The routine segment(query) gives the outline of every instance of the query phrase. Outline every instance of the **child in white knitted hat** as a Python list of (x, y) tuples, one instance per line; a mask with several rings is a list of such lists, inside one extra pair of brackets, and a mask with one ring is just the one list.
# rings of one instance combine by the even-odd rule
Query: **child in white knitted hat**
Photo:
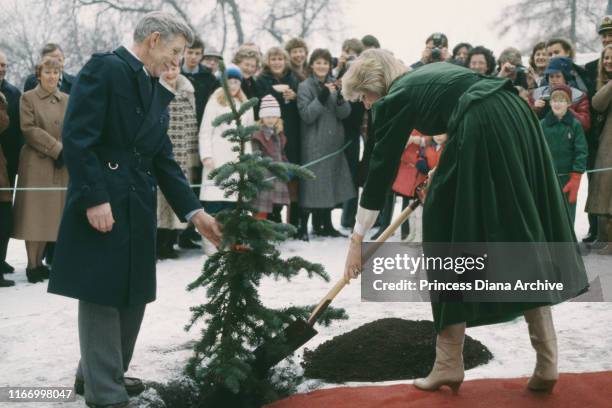
[[(283, 123), (281, 117), (280, 107), (276, 99), (270, 95), (265, 95), (260, 102), (260, 109), (259, 113), (261, 129), (252, 136), (252, 147), (254, 152), (260, 151), (263, 157), (269, 157), (273, 160), (279, 162), (288, 162), (284, 151), (286, 143), (286, 138), (283, 132)], [(261, 191), (257, 198), (253, 201), (252, 205), (257, 209), (256, 218), (263, 219), (268, 219), (271, 212), (278, 214), (283, 205), (289, 205), (290, 201), (287, 184), (278, 178), (273, 181), (273, 189)], [(280, 218), (275, 220), (280, 223)]]

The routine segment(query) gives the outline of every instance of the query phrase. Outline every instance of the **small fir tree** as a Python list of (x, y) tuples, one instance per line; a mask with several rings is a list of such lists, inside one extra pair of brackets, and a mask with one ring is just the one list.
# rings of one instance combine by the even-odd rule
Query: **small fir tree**
[[(247, 111), (256, 107), (259, 101), (255, 97), (237, 107), (229, 92), (224, 64), (220, 63), (222, 87), (232, 112), (216, 117), (212, 126), (235, 123), (235, 127), (225, 131), (222, 136), (235, 144), (233, 150), (238, 153), (238, 160), (223, 165), (211, 172), (210, 178), (225, 191), (226, 197), (237, 196), (236, 208), (217, 213), (216, 218), (222, 227), (223, 236), (219, 251), (206, 260), (201, 274), (187, 289), (206, 288), (207, 302), (191, 308), (192, 318), (186, 329), (190, 329), (195, 323), (202, 320), (204, 324), (201, 337), (194, 347), (195, 352), (187, 367), (187, 373), (199, 386), (202, 406), (209, 406), (216, 397), (214, 404), (229, 403), (233, 406), (257, 406), (276, 398), (272, 371), (263, 376), (252, 369), (254, 349), (277, 335), (282, 335), (283, 328), (298, 318), (306, 319), (313, 306), (272, 309), (262, 304), (258, 291), (262, 277), (282, 278), (289, 280), (303, 271), (310, 276), (330, 280), (322, 265), (309, 262), (298, 256), (283, 260), (276, 246), (296, 232), (294, 226), (253, 218), (255, 210), (250, 203), (259, 192), (273, 187), (270, 175), (287, 182), (292, 177), (315, 177), (311, 172), (296, 165), (276, 162), (258, 152), (247, 154), (245, 147), (259, 127), (243, 125), (241, 118)], [(329, 308), (320, 319), (321, 324), (328, 325), (333, 319), (346, 318), (344, 311)], [(218, 401), (220, 395), (229, 401)]]

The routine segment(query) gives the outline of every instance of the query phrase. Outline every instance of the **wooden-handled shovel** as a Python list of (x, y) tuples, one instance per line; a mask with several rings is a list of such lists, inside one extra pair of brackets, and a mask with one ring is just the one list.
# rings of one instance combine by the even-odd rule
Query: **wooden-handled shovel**
[[(312, 338), (318, 333), (313, 327), (322, 314), (329, 306), (338, 293), (343, 289), (348, 282), (343, 276), (325, 296), (313, 310), (308, 320), (297, 319), (285, 328), (282, 335), (277, 336), (261, 345), (254, 351), (255, 357), (253, 367), (256, 372), (262, 375), (285, 358), (291, 355), (296, 350)], [(372, 255), (379, 247), (383, 243), (401, 226), (421, 203), (421, 201), (417, 199), (410, 204), (375, 241), (376, 245), (371, 246), (363, 256), (362, 263), (369, 259)]]

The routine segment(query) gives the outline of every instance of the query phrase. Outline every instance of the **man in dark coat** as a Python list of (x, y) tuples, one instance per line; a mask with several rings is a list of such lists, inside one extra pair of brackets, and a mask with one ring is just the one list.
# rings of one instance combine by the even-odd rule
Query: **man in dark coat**
[[(23, 137), (20, 130), (19, 105), (21, 94), (19, 90), (5, 79), (8, 65), (8, 61), (6, 55), (0, 51), (0, 91), (6, 100), (5, 106), (8, 120), (7, 127), (0, 130), (0, 149), (4, 155), (4, 159), (0, 159), (4, 163), (7, 179), (3, 187), (14, 186), (14, 183), (18, 168), (19, 154), (23, 143)], [(9, 196), (4, 200), (0, 199), (0, 220), (0, 224), (4, 227), (0, 239), (0, 276), (4, 273), (10, 273), (14, 272), (14, 268), (5, 261), (6, 254), (12, 225), (12, 212), (11, 208), (12, 196), (11, 192), (0, 192), (0, 196)]]
[(128, 393), (143, 389), (141, 381), (123, 376), (129, 365), (146, 305), (156, 297), (155, 254), (157, 184), (180, 219), (190, 219), (199, 231), (214, 243), (218, 243), (220, 238), (219, 227), (211, 216), (205, 213), (173, 157), (172, 146), (165, 129), (168, 121), (167, 107), (174, 94), (158, 81), (159, 75), (171, 65), (177, 66), (185, 44), (193, 39), (188, 26), (172, 15), (161, 12), (153, 12), (144, 16), (135, 27), (133, 46), (120, 47), (111, 53), (95, 54), (80, 72), (74, 85), (65, 118), (63, 132), (64, 156), (70, 179), (48, 292), (79, 299), (79, 332), (81, 359), (77, 370), (75, 388), (84, 388), (86, 402), (91, 407), (127, 407), (129, 402)]
[[(12, 229), (12, 217), (11, 208), (12, 196), (11, 191), (0, 190), (0, 287), (9, 287), (14, 285), (14, 281), (10, 280), (4, 279), (4, 273), (10, 273), (9, 266), (5, 261), (7, 247)], [(0, 133), (4, 132), (9, 127), (8, 105), (5, 97), (0, 91)], [(0, 145), (0, 188), (6, 188), (10, 186), (6, 169), (6, 161), (3, 154), (2, 148)]]
[[(65, 57), (63, 51), (59, 45), (54, 43), (48, 43), (41, 49), (41, 58), (48, 56), (58, 59), (63, 66)], [(65, 72), (61, 72), (58, 87), (60, 91), (69, 94), (76, 77)], [(35, 74), (31, 74), (25, 80), (23, 93), (35, 88), (38, 83), (38, 80)]]
[[(586, 134), (588, 149), (587, 170), (592, 170), (595, 165), (595, 159), (597, 155), (600, 135), (604, 125), (606, 116), (594, 110), (591, 105), (592, 99), (596, 92), (599, 58), (598, 58), (585, 65), (586, 76), (590, 85), (588, 93), (591, 117), (591, 129)], [(599, 32), (603, 47), (612, 44), (612, 16), (604, 16), (600, 24), (598, 31)], [(587, 235), (582, 241), (588, 243), (594, 242), (598, 236), (598, 223), (597, 216), (589, 214), (589, 230)], [(586, 173), (590, 182), (593, 173)]]

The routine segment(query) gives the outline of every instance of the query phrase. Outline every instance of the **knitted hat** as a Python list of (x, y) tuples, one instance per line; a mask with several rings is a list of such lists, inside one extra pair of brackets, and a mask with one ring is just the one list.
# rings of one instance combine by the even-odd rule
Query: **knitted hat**
[(260, 104), (260, 109), (259, 116), (260, 118), (271, 117), (281, 117), (281, 113), (279, 104), (276, 99), (271, 95), (266, 95), (261, 99)]
[(612, 17), (611, 15), (608, 15), (604, 16), (599, 26), (598, 31), (599, 34), (602, 34), (603, 32), (612, 30)]
[(568, 82), (573, 79), (572, 68), (572, 60), (567, 57), (554, 57), (550, 59), (549, 64), (544, 73), (547, 77), (551, 73), (561, 72), (565, 78)]
[(566, 85), (556, 85), (552, 87), (551, 92), (551, 98), (555, 92), (564, 92), (567, 98), (567, 101), (571, 103), (572, 99), (572, 91), (570, 87)]
[(243, 80), (243, 76), (240, 69), (236, 66), (234, 65), (231, 65), (227, 66), (226, 71), (227, 79), (237, 79), (241, 81)]

